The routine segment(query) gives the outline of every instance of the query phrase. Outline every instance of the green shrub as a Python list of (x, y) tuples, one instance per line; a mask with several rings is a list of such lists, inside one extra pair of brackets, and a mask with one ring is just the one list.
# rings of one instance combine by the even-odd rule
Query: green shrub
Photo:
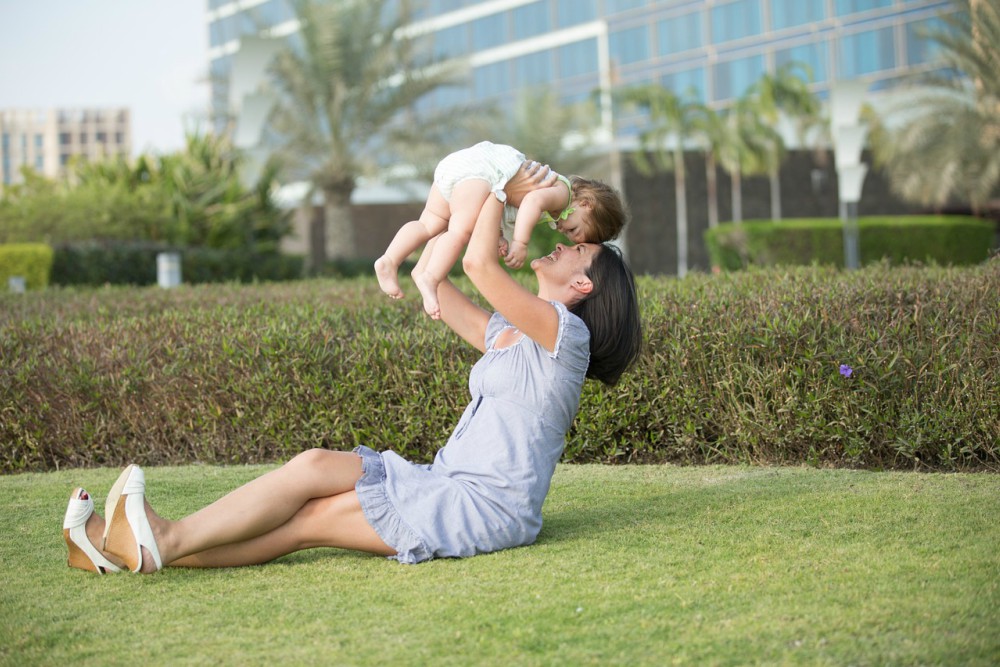
[[(987, 260), (994, 237), (993, 225), (988, 221), (966, 216), (885, 216), (859, 218), (859, 241), (862, 265), (885, 260), (897, 265), (909, 262), (932, 262), (948, 265), (973, 264)], [(836, 219), (793, 219), (778, 221), (748, 221), (739, 225), (730, 223), (708, 230), (705, 237), (712, 264), (728, 270), (740, 269), (746, 266), (807, 265), (814, 264), (844, 266), (843, 223)]]
[(7, 244), (0, 246), (0, 289), (6, 292), (9, 278), (19, 276), (25, 279), (26, 289), (41, 289), (46, 287), (49, 283), (51, 269), (53, 261), (53, 249), (43, 244)]
[(57, 285), (126, 285), (145, 286), (157, 284), (156, 256), (163, 252), (176, 252), (181, 255), (182, 265), (181, 270), (183, 282), (191, 284), (234, 281), (238, 282), (288, 280), (301, 277), (303, 269), (302, 257), (281, 255), (277, 253), (257, 253), (241, 250), (226, 250), (210, 248), (173, 248), (161, 244), (141, 243), (81, 243), (56, 246), (51, 281)]
[[(425, 317), (412, 284), (403, 282), (408, 298), (401, 303), (386, 299), (372, 278), (342, 281), (318, 280), (253, 285), (186, 286), (172, 290), (123, 288), (49, 290), (37, 300), (0, 296), (0, 472), (138, 463), (243, 463), (282, 460), (312, 446), (392, 448), (415, 461), (428, 461), (446, 440), (468, 399), (468, 371), (478, 355), (442, 324)], [(647, 345), (638, 365), (614, 389), (588, 382), (564, 457), (573, 462), (782, 463), (881, 468), (1000, 471), (1000, 258), (969, 268), (872, 266), (853, 272), (813, 267), (639, 280)], [(850, 378), (838, 372), (842, 363), (851, 367)]]

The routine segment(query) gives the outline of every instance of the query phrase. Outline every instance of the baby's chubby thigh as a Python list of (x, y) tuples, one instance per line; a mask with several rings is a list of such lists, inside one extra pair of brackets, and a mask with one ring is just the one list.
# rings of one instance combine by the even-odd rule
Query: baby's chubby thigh
[(476, 177), (467, 177), (454, 185), (449, 203), (451, 216), (448, 227), (450, 232), (455, 232), (470, 236), (483, 207), (492, 193), (492, 186), (489, 181)]

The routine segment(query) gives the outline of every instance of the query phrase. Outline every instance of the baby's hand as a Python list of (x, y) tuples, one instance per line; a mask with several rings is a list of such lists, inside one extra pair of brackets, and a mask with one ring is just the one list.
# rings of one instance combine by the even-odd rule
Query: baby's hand
[(510, 243), (510, 247), (505, 260), (506, 265), (513, 269), (518, 269), (523, 265), (526, 257), (527, 247), (525, 243), (515, 240)]
[(508, 252), (508, 243), (507, 239), (502, 236), (499, 238), (498, 249), (498, 253), (500, 258), (505, 258)]

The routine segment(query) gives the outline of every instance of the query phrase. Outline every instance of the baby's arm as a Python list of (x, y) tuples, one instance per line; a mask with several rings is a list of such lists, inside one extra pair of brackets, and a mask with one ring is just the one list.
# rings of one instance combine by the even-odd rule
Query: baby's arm
[(562, 211), (568, 203), (569, 193), (565, 183), (558, 181), (555, 185), (530, 192), (523, 198), (515, 219), (513, 236), (505, 262), (511, 268), (519, 268), (523, 265), (526, 255), (527, 246), (533, 230), (545, 211)]

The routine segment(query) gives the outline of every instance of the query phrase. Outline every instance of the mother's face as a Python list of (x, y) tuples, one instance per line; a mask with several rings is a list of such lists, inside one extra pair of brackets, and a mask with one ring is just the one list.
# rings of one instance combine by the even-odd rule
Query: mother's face
[(581, 243), (571, 246), (557, 244), (555, 250), (548, 255), (532, 260), (531, 267), (539, 278), (554, 284), (570, 284), (581, 276), (585, 277), (596, 255), (603, 250), (603, 245), (591, 243)]

